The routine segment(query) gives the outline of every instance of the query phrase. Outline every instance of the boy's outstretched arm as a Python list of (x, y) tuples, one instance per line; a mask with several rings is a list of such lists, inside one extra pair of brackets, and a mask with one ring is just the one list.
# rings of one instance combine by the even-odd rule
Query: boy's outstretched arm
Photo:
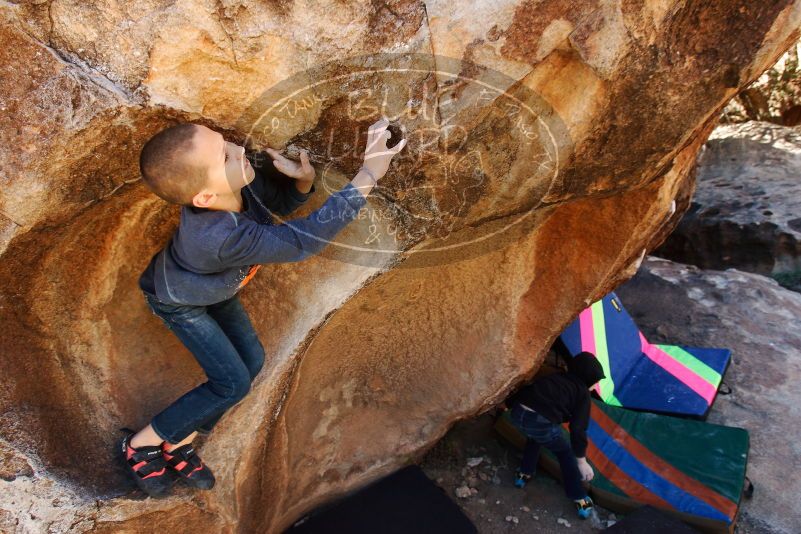
[(577, 464), (583, 480), (587, 481), (592, 480), (594, 475), (593, 470), (586, 459), (586, 451), (588, 443), (586, 433), (589, 423), (591, 402), (588, 394), (579, 399), (578, 404), (574, 410), (573, 416), (569, 422), (571, 447), (577, 460)]
[(291, 262), (301, 261), (320, 252), (341, 230), (357, 216), (360, 209), (367, 204), (367, 199), (351, 182), (340, 190), (331, 195), (321, 207), (306, 217), (293, 220), (281, 225), (260, 224), (250, 219), (230, 219), (230, 232), (218, 251), (218, 256), (222, 264), (228, 266), (245, 266), (255, 264)]
[[(218, 257), (225, 266), (247, 266), (255, 264), (301, 261), (325, 248), (337, 233), (353, 220), (367, 203), (366, 195), (386, 173), (392, 158), (400, 152), (407, 142), (403, 139), (391, 149), (386, 146), (386, 141), (392, 135), (387, 130), (390, 121), (383, 117), (369, 128), (363, 166), (352, 180), (340, 190), (331, 195), (321, 207), (303, 219), (296, 219), (280, 225), (259, 224), (247, 218), (240, 220), (231, 212), (226, 236), (218, 251)], [(309, 176), (307, 168), (306, 180), (313, 180), (313, 168)], [(301, 154), (302, 166), (304, 159), (309, 168), (307, 155)]]

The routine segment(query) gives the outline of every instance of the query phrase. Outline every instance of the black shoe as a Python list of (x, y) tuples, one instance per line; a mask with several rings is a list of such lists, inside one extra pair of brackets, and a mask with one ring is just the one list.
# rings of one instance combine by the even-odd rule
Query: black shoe
[(169, 451), (166, 449), (167, 445), (165, 442), (162, 446), (162, 453), (167, 464), (167, 466), (177, 474), (179, 478), (192, 487), (205, 490), (211, 489), (215, 483), (215, 479), (212, 472), (202, 461), (197, 454), (192, 444), (186, 444)]
[(173, 485), (175, 478), (167, 467), (167, 463), (163, 457), (161, 446), (142, 446), (138, 448), (131, 447), (130, 442), (135, 432), (130, 431), (120, 442), (120, 449), (125, 465), (125, 469), (135, 480), (139, 488), (151, 497), (161, 497), (166, 495)]

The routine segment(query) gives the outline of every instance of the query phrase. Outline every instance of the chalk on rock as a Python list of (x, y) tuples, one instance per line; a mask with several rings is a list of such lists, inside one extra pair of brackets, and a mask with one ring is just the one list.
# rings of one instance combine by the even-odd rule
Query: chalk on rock
[(472, 458), (468, 458), (467, 461), (467, 465), (470, 467), (475, 467), (481, 464), (483, 460), (483, 457), (474, 457)]
[(567, 520), (561, 517), (557, 519), (557, 523), (563, 525), (567, 527), (571, 527), (571, 523)]

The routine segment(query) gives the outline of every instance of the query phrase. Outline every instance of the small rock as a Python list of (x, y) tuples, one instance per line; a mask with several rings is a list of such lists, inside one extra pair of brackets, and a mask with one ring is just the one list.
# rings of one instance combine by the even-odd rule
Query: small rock
[(467, 465), (470, 467), (475, 467), (481, 464), (483, 460), (483, 457), (473, 457), (467, 459)]
[(478, 490), (476, 488), (472, 488), (471, 486), (470, 491), (471, 495), (475, 495), (478, 494)]
[(571, 528), (571, 524), (569, 521), (561, 517), (557, 519), (557, 523), (565, 526), (569, 528), (570, 526)]
[(513, 524), (518, 524), (519, 520), (516, 516), (509, 515), (504, 519), (508, 522), (515, 523)]
[(496, 505), (501, 504), (501, 501), (500, 500), (496, 500), (496, 504), (495, 502)]
[(460, 486), (455, 489), (456, 496), (463, 499), (471, 496), (471, 492), (469, 487), (465, 486)]
[(530, 508), (526, 506), (522, 506), (521, 505), (520, 510), (527, 513), (530, 512)]
[(537, 521), (539, 520), (539, 516), (535, 514), (532, 514), (532, 518)]

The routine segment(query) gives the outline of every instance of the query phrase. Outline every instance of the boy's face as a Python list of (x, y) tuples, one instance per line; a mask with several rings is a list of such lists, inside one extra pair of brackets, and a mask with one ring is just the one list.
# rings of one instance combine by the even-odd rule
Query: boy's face
[(225, 141), (222, 135), (202, 125), (196, 125), (192, 150), (187, 156), (197, 165), (208, 169), (208, 181), (206, 187), (195, 195), (192, 202), (195, 206), (207, 208), (215, 204), (219, 196), (230, 196), (240, 190), (246, 185), (252, 182), (255, 177), (255, 172), (250, 163), (244, 155), (244, 148), (233, 143)]

